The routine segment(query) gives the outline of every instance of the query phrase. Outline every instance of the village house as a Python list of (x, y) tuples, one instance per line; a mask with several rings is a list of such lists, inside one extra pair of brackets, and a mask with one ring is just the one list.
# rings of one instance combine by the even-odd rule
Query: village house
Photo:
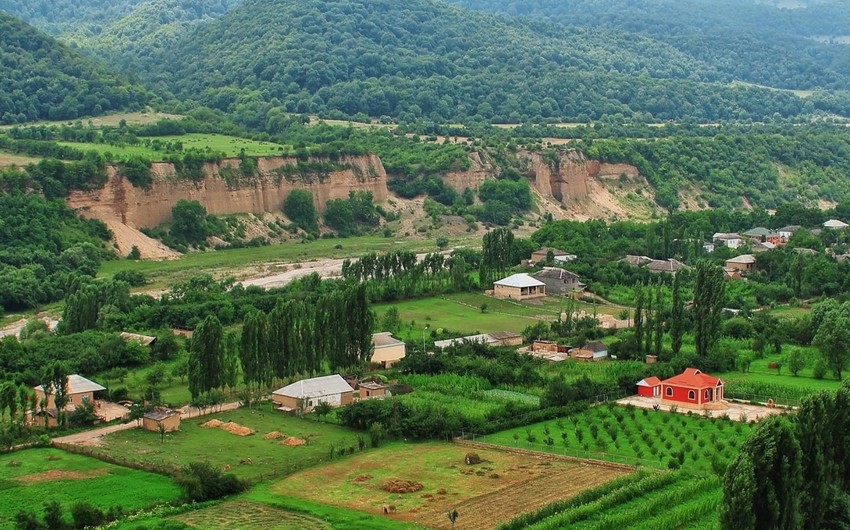
[(766, 241), (767, 236), (772, 232), (764, 227), (757, 227), (746, 231), (743, 234), (744, 236), (757, 241)]
[(466, 342), (484, 344), (495, 347), (518, 346), (522, 344), (522, 335), (512, 332), (493, 332), (486, 334), (481, 334), (441, 340), (434, 342), (434, 348), (445, 348)]
[(703, 250), (708, 253), (711, 253), (715, 251), (715, 244), (712, 242), (704, 242), (703, 245)]
[(404, 358), (406, 354), (406, 343), (393, 337), (391, 331), (372, 334), (373, 349), (373, 353), (370, 361), (372, 364), (379, 365), (384, 369), (389, 368), (394, 364)]
[(600, 361), (606, 359), (608, 356), (608, 352), (607, 345), (599, 341), (594, 341), (586, 344), (580, 348), (573, 348), (570, 352), (571, 357), (578, 360), (589, 361)]
[(750, 271), (755, 267), (756, 259), (753, 255), (745, 254), (730, 259), (725, 262), (726, 266), (726, 269), (735, 270), (742, 273)]
[(527, 354), (552, 362), (560, 362), (570, 358), (569, 352), (572, 347), (565, 345), (561, 345), (554, 341), (542, 340), (534, 340), (531, 345), (525, 348), (518, 349), (517, 352)]
[(661, 391), (662, 381), (657, 377), (653, 376), (642, 380), (637, 383), (637, 391), (639, 396), (650, 397), (661, 397)]
[(793, 234), (793, 233), (802, 228), (798, 225), (789, 225), (779, 229), (778, 232), (782, 243), (787, 243), (787, 242)]
[(653, 261), (652, 258), (646, 256), (630, 255), (626, 255), (624, 259), (618, 260), (632, 266), (639, 267), (647, 264)]
[(309, 412), (322, 401), (332, 406), (342, 406), (352, 402), (354, 390), (339, 374), (331, 375), (301, 380), (274, 391), (271, 396), (276, 409), (286, 413), (299, 412)]
[(769, 241), (757, 241), (759, 242), (754, 242), (751, 248), (752, 251), (757, 253), (776, 249), (776, 244)]
[(667, 260), (653, 260), (647, 264), (647, 270), (652, 273), (667, 273), (673, 275), (680, 271), (689, 269), (690, 267), (679, 261), (671, 258)]
[(546, 296), (545, 284), (525, 273), (518, 273), (494, 282), (494, 296), (498, 298), (509, 299), (520, 301), (541, 298)]
[(823, 228), (828, 229), (842, 229), (846, 228), (850, 225), (839, 220), (831, 219), (823, 223)]
[(181, 412), (164, 407), (158, 407), (142, 415), (142, 428), (149, 431), (160, 432), (160, 425), (165, 432), (173, 432), (179, 430), (181, 419)]
[(387, 394), (385, 385), (376, 381), (365, 381), (358, 384), (359, 398), (363, 399), (384, 398)]
[(736, 233), (715, 233), (712, 239), (716, 244), (725, 246), (728, 248), (737, 248), (742, 245), (743, 241), (742, 236)]
[[(106, 388), (98, 384), (77, 374), (67, 376), (66, 387), (68, 402), (64, 408), (66, 413), (72, 413), (77, 407), (87, 403), (95, 403), (95, 393), (103, 391)], [(56, 426), (58, 413), (55, 403), (56, 388), (50, 386), (46, 404), (41, 406), (45, 399), (45, 391), (42, 385), (34, 387), (40, 415), (42, 410), (48, 417), (48, 426)], [(35, 421), (34, 417), (31, 421)]]
[(534, 265), (546, 262), (550, 250), (552, 251), (555, 263), (566, 263), (575, 260), (577, 256), (558, 249), (544, 247), (531, 253), (530, 263)]
[(549, 295), (556, 294), (565, 295), (577, 291), (583, 291), (586, 285), (581, 283), (579, 276), (569, 271), (563, 269), (550, 267), (545, 267), (540, 271), (532, 275), (534, 278), (544, 283), (546, 291)]
[(695, 368), (687, 368), (683, 373), (672, 377), (661, 382), (662, 404), (700, 410), (721, 410), (727, 407), (727, 403), (723, 400), (724, 394), (724, 385), (720, 379), (706, 374)]

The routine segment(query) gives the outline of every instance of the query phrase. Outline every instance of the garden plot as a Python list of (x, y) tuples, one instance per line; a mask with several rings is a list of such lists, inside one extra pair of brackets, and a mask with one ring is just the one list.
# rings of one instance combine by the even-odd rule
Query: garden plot
[[(437, 443), (395, 444), (334, 463), (319, 466), (298, 473), (269, 486), (269, 491), (274, 494), (341, 506), (380, 515), (386, 507), (388, 517), (433, 528), (452, 528), (446, 513), (455, 508), (460, 513), (454, 528), (473, 530), (491, 528), (498, 522), (505, 522), (523, 512), (534, 509), (554, 500), (566, 498), (626, 474), (621, 470), (554, 460), (490, 449), (478, 450), (456, 444)], [(481, 459), (481, 463), (467, 464), (465, 458), (473, 450)]]

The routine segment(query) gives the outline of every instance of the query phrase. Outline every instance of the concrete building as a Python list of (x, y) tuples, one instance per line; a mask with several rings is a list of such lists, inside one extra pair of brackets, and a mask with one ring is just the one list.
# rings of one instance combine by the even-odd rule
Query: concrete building
[(373, 345), (373, 353), (370, 362), (373, 364), (380, 365), (384, 368), (388, 368), (405, 357), (406, 351), (406, 344), (392, 336), (391, 332), (374, 333), (372, 337)]
[(322, 401), (334, 406), (342, 406), (352, 402), (354, 389), (338, 374), (301, 380), (272, 392), (272, 399), (277, 409), (286, 412), (309, 412)]
[(569, 294), (575, 291), (583, 291), (585, 288), (585, 284), (581, 283), (579, 276), (569, 271), (563, 269), (550, 267), (544, 267), (540, 272), (533, 274), (533, 278), (544, 283), (546, 287), (546, 293), (552, 295), (564, 295)]
[(511, 299), (519, 301), (541, 298), (546, 296), (545, 284), (525, 273), (518, 273), (498, 281), (494, 282), (494, 296), (498, 298)]
[(164, 427), (165, 432), (171, 432), (179, 430), (181, 419), (181, 412), (164, 407), (160, 407), (144, 414), (142, 420), (142, 429), (159, 433), (160, 425)]

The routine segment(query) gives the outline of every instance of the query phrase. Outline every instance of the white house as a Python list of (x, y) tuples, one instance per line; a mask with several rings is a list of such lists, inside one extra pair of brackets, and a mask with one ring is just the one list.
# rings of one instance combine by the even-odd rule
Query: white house
[(715, 233), (712, 238), (715, 243), (723, 245), (729, 248), (738, 248), (742, 243), (742, 236), (736, 233)]
[(802, 228), (798, 225), (789, 225), (779, 229), (779, 236), (782, 241), (787, 242), (793, 234), (793, 233)]
[(286, 412), (309, 411), (321, 402), (325, 402), (333, 406), (339, 406), (348, 404), (352, 402), (354, 389), (338, 374), (301, 380), (272, 392), (272, 399), (277, 409)]
[(498, 298), (505, 298), (517, 300), (524, 300), (538, 298), (546, 296), (545, 284), (525, 273), (518, 273), (494, 282), (494, 296)]
[(831, 219), (823, 223), (823, 227), (829, 229), (842, 229), (846, 228), (850, 225), (839, 220)]

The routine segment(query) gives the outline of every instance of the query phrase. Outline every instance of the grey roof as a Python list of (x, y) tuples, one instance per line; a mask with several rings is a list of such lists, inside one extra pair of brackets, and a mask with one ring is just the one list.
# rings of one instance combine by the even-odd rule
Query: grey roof
[(603, 343), (599, 341), (594, 341), (588, 343), (584, 345), (582, 349), (588, 350), (594, 352), (598, 352), (607, 351), (608, 347)]
[(755, 237), (761, 237), (766, 236), (771, 233), (767, 228), (763, 227), (757, 227), (744, 232), (744, 236)]
[[(68, 375), (67, 382), (68, 395), (74, 395), (83, 393), (94, 392), (105, 390), (105, 387), (76, 374)], [(38, 385), (35, 389), (44, 392), (42, 385)], [(51, 395), (55, 393), (55, 388), (51, 387)]]
[(793, 232), (802, 228), (801, 227), (800, 225), (789, 225), (779, 229), (779, 232)]
[(538, 254), (542, 253), (547, 255), (550, 249), (554, 256), (565, 256), (570, 255), (564, 251), (559, 249), (546, 247), (542, 247), (542, 248), (538, 250), (533, 252), (533, 254)]
[(338, 374), (325, 376), (301, 380), (279, 389), (272, 394), (298, 398), (296, 399), (320, 397), (349, 392), (353, 392), (352, 387)]
[(358, 385), (362, 388), (365, 388), (371, 390), (377, 390), (387, 388), (384, 384), (378, 382), (372, 381), (366, 381), (368, 382), (363, 382)]
[(580, 277), (578, 275), (567, 270), (553, 267), (545, 267), (540, 271), (533, 275), (534, 278), (549, 278), (556, 279), (575, 278), (576, 280)]
[(683, 269), (688, 269), (689, 267), (680, 261), (673, 259), (666, 260), (653, 260), (647, 265), (647, 269), (651, 271), (662, 272), (676, 272)]
[(756, 259), (753, 255), (747, 254), (744, 255), (741, 255), (731, 259), (727, 260), (727, 263), (750, 264), (756, 263)]
[(383, 332), (379, 333), (372, 334), (373, 348), (381, 348), (401, 345), (405, 345), (405, 343), (393, 337), (392, 336), (391, 332)]
[(161, 421), (170, 417), (181, 414), (181, 412), (166, 408), (159, 408), (145, 413), (143, 417), (149, 419), (156, 421)]
[(544, 286), (545, 284), (525, 273), (518, 273), (494, 282), (494, 285), (498, 285), (517, 288), (532, 287)]
[(492, 332), (488, 334), (490, 338), (496, 341), (508, 339), (513, 338), (522, 337), (522, 335), (514, 332), (504, 331), (500, 332)]
[(645, 256), (632, 255), (628, 255), (619, 261), (627, 263), (634, 266), (641, 266), (646, 264), (652, 261), (652, 258)]
[(849, 226), (848, 224), (836, 219), (831, 219), (823, 223), (823, 226), (827, 228), (845, 228)]
[(134, 340), (138, 342), (144, 346), (149, 346), (158, 339), (154, 336), (149, 336), (138, 334), (126, 332), (121, 332), (120, 337), (126, 341)]
[(716, 233), (712, 236), (714, 240), (728, 240), (741, 239), (740, 235), (736, 233)]

